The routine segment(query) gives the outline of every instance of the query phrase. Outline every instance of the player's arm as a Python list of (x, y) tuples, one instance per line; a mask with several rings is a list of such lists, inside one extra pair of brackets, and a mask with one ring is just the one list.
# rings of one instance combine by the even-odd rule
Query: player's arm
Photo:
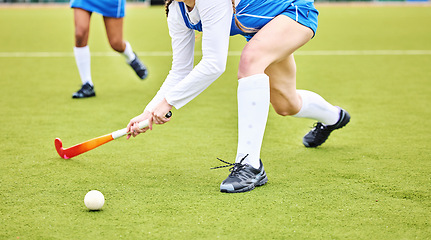
[[(165, 97), (166, 92), (173, 88), (191, 72), (193, 68), (194, 52), (194, 46), (195, 38), (194, 31), (186, 27), (184, 23), (180, 12), (176, 2), (173, 2), (170, 6), (169, 14), (167, 19), (170, 37), (171, 35), (173, 57), (171, 70), (170, 71), (164, 82), (155, 96), (146, 107), (143, 113), (131, 119), (127, 126), (127, 129), (130, 133), (127, 138), (128, 140), (132, 135), (133, 137), (152, 129), (153, 123), (160, 124), (167, 122), (169, 119), (165, 118), (165, 114), (173, 107), (167, 104)], [(138, 129), (138, 123), (147, 119), (149, 122), (149, 126), (143, 129)], [(166, 112), (160, 114), (160, 112), (166, 110)], [(157, 119), (154, 122), (153, 119)]]
[(165, 98), (169, 104), (178, 109), (183, 106), (197, 96), (204, 90), (224, 72), (226, 65), (229, 41), (230, 27), (232, 19), (232, 6), (229, 1), (223, 0), (212, 0), (210, 1), (197, 1), (195, 6), (199, 11), (201, 18), (203, 30), (202, 43), (202, 50), (203, 56), (201, 60), (187, 76), (172, 89), (166, 93)]
[(164, 98), (166, 93), (173, 88), (191, 72), (193, 68), (194, 56), (194, 50), (195, 36), (194, 31), (186, 27), (182, 18), (177, 2), (172, 2), (169, 7), (169, 14), (167, 20), (169, 30), (169, 34), (171, 38), (173, 59), (172, 57), (172, 66), (170, 71), (164, 82), (154, 98), (152, 100), (146, 107), (145, 110), (151, 112)]

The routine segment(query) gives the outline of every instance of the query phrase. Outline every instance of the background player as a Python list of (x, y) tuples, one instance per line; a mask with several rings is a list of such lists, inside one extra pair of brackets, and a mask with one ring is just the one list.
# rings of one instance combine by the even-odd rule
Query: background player
[(88, 44), (90, 21), (93, 12), (100, 13), (103, 17), (107, 35), (110, 45), (114, 50), (120, 53), (125, 57), (127, 62), (141, 79), (146, 79), (148, 72), (146, 66), (142, 63), (138, 57), (133, 51), (131, 45), (123, 39), (123, 20), (125, 13), (125, 0), (114, 1), (110, 0), (71, 0), (71, 6), (74, 10), (75, 38), (75, 42), (74, 53), (76, 62), (82, 83), (81, 89), (74, 93), (72, 97), (75, 98), (84, 98), (96, 96), (95, 95), (94, 87), (91, 76), (90, 52)]

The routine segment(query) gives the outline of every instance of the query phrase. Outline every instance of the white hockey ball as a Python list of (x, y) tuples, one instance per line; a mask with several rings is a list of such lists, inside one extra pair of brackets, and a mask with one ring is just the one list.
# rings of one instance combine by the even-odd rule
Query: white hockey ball
[(100, 210), (103, 206), (105, 201), (104, 196), (100, 191), (95, 190), (91, 190), (85, 195), (84, 200), (85, 206), (90, 210)]

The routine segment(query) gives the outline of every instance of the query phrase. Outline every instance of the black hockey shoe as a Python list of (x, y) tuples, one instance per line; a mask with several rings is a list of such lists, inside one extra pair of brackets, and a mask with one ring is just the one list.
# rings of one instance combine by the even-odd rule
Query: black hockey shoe
[(350, 116), (348, 112), (340, 108), (340, 117), (338, 121), (333, 125), (325, 125), (320, 122), (315, 123), (315, 124), (312, 130), (306, 134), (303, 138), (303, 143), (305, 146), (310, 148), (317, 147), (324, 143), (327, 139), (331, 133), (333, 131), (340, 128), (344, 127), (350, 120)]
[(146, 67), (141, 61), (136, 54), (137, 53), (133, 53), (135, 54), (135, 59), (131, 62), (129, 64), (133, 69), (139, 77), (140, 78), (143, 80), (144, 79), (148, 76), (148, 71)]
[(73, 98), (83, 98), (94, 97), (95, 95), (94, 87), (89, 84), (90, 83), (84, 83), (86, 84), (82, 85), (81, 89), (74, 93), (72, 97)]

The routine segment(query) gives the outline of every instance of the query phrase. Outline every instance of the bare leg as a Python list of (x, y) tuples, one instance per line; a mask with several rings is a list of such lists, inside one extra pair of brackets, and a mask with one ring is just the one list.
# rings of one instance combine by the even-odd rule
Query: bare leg
[(74, 8), (74, 13), (75, 33), (75, 46), (78, 47), (84, 47), (88, 45), (89, 31), (91, 14), (92, 13), (85, 10), (78, 8)]
[(78, 8), (74, 8), (75, 39), (74, 55), (81, 80), (83, 85), (81, 89), (77, 92), (73, 94), (72, 98), (83, 98), (90, 97), (95, 95), (91, 75), (91, 62), (90, 51), (88, 46), (89, 30), (91, 15), (92, 13), (82, 9)]
[(280, 115), (284, 116), (296, 114), (301, 108), (302, 102), (296, 91), (296, 66), (293, 53), (283, 60), (272, 64), (266, 69), (265, 73), (270, 76), (271, 103), (275, 111)]
[(104, 17), (104, 21), (107, 35), (110, 45), (114, 50), (121, 53), (125, 51), (126, 45), (125, 41), (123, 39), (123, 18), (118, 18)]
[[(304, 26), (285, 16), (279, 16), (269, 23), (246, 45), (245, 50), (249, 50), (240, 58), (246, 63), (240, 65), (239, 77), (259, 73), (265, 66), (265, 73), (269, 76), (270, 82), (270, 96), (271, 102), (276, 112), (282, 116), (293, 115), (296, 117), (302, 117), (315, 119), (328, 124), (332, 124), (336, 123), (339, 117), (339, 109), (330, 104), (317, 94), (309, 91), (296, 91), (296, 67), (293, 52), (303, 45), (311, 38), (313, 34), (312, 30)], [(304, 99), (306, 104), (302, 103)]]
[(313, 35), (312, 30), (298, 23), (284, 15), (279, 15), (262, 28), (247, 44), (243, 50), (239, 65), (238, 79), (256, 74), (264, 73), (267, 67), (273, 64), (283, 61), (291, 55), (299, 48), (310, 40)]
[(123, 38), (123, 18), (118, 18), (104, 17), (105, 26), (108, 39), (111, 47), (116, 51), (120, 53), (125, 57), (127, 62), (141, 79), (145, 79), (148, 75), (148, 71), (146, 67), (137, 56), (134, 52), (129, 42), (125, 41)]

